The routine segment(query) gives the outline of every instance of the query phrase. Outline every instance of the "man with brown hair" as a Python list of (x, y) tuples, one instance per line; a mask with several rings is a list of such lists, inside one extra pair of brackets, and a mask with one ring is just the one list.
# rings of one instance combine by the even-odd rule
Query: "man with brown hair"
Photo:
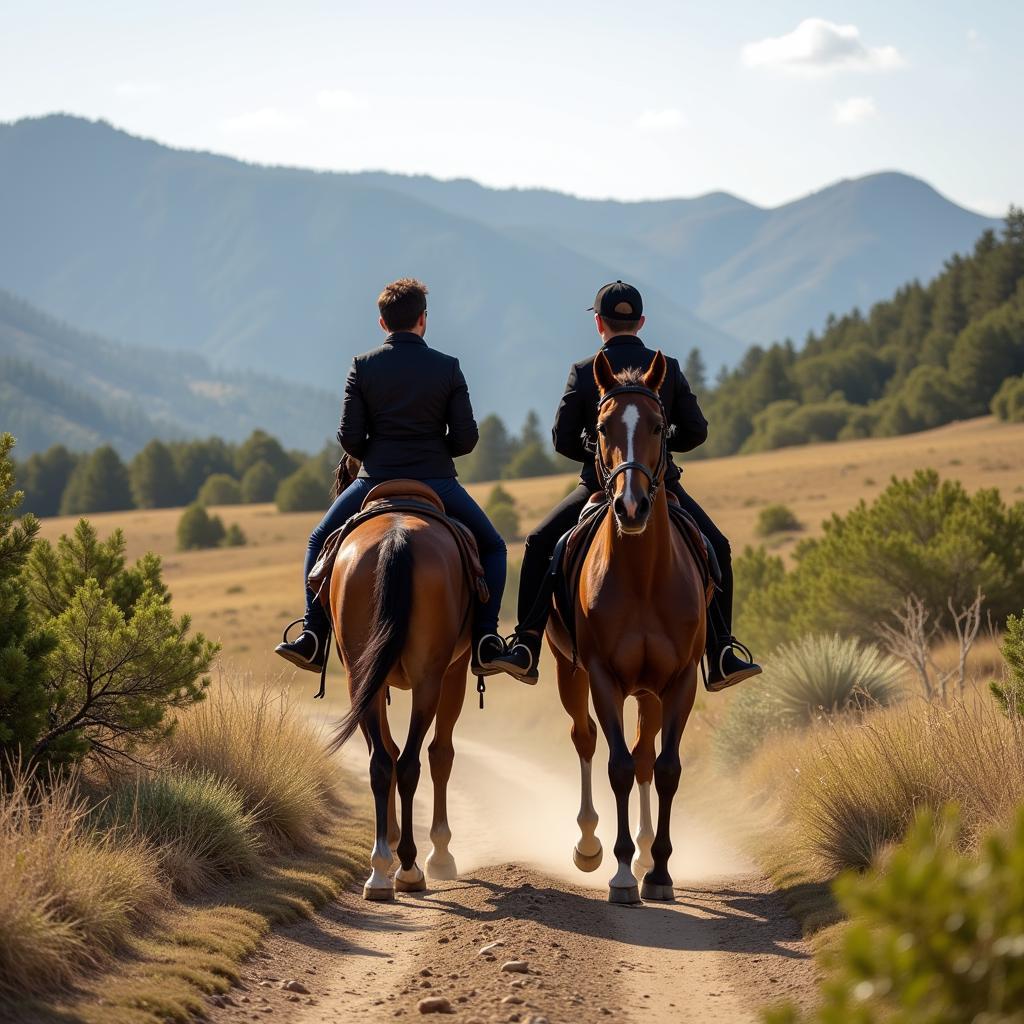
[[(466, 382), (457, 359), (426, 346), (427, 287), (415, 279), (404, 278), (387, 285), (378, 298), (379, 326), (387, 335), (380, 347), (355, 357), (346, 381), (338, 440), (347, 455), (362, 463), (357, 479), (339, 495), (309, 539), (303, 579), (307, 579), (329, 535), (359, 511), (368, 492), (379, 482), (400, 478), (417, 479), (429, 485), (441, 499), (447, 512), (468, 526), (476, 537), (490, 595), (487, 605), (478, 605), (473, 632), (472, 671), (480, 676), (507, 669), (506, 646), (498, 634), (498, 617), (506, 576), (506, 545), (485, 514), (457, 481), (453, 458), (472, 452), (479, 437)], [(275, 652), (299, 667), (319, 672), (324, 663), (329, 623), (326, 612), (307, 586), (303, 633), (293, 642), (281, 642)]]

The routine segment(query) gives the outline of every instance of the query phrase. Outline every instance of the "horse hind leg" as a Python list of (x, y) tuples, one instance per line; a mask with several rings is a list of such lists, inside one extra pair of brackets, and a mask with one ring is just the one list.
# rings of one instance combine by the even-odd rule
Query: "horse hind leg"
[(637, 737), (632, 750), (639, 793), (639, 824), (635, 839), (638, 852), (633, 864), (633, 873), (638, 880), (655, 866), (651, 849), (655, 836), (651, 806), (651, 792), (655, 761), (655, 739), (660, 726), (661, 713), (659, 698), (647, 693), (637, 696), (639, 710), (637, 732)]
[[(397, 812), (397, 767), (392, 773), (388, 799), (388, 841), (392, 851), (396, 851), (400, 836), (400, 829)], [(400, 750), (391, 733), (388, 720), (385, 711), (381, 718), (381, 730), (383, 741), (392, 761), (393, 766), (396, 766)]]
[(432, 823), (430, 833), (432, 849), (425, 863), (426, 872), (433, 879), (444, 881), (455, 880), (458, 876), (457, 865), (449, 850), (451, 835), (447, 812), (447, 789), (454, 759), (453, 731), (462, 709), (465, 696), (468, 662), (468, 654), (448, 670), (443, 681), (441, 698), (438, 708), (434, 737), (428, 749), (428, 755), (434, 794)]
[(603, 857), (602, 845), (596, 834), (598, 815), (593, 803), (592, 780), (592, 762), (596, 746), (597, 726), (589, 714), (589, 700), (586, 674), (553, 648), (555, 657), (559, 691), (563, 705), (572, 718), (571, 736), (580, 760), (581, 784), (581, 797), (577, 823), (580, 829), (580, 837), (573, 849), (573, 862), (580, 871), (591, 872), (600, 867)]
[(381, 726), (383, 696), (367, 715), (366, 732), (371, 747), (370, 766), (370, 783), (375, 805), (375, 841), (371, 856), (371, 873), (363, 888), (364, 898), (370, 900), (390, 900), (394, 898), (394, 885), (389, 873), (394, 859), (388, 835), (389, 815), (389, 797), (395, 772), (394, 763), (383, 737)]

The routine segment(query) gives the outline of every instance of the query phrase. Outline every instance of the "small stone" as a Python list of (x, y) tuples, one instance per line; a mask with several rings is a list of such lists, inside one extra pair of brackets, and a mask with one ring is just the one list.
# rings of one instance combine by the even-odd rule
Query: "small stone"
[(282, 983), (282, 988), (287, 991), (302, 994), (309, 994), (308, 988), (302, 983), (296, 980), (289, 980)]
[(438, 940), (438, 944), (446, 944), (450, 941), (449, 937), (445, 936), (441, 936)]
[(447, 1014), (455, 1012), (447, 998), (439, 996), (435, 996), (420, 1000), (418, 1004), (418, 1011), (422, 1014), (439, 1013), (443, 1013)]
[(503, 972), (524, 974), (529, 973), (529, 966), (527, 961), (519, 960), (511, 960), (505, 962), (500, 969)]
[(432, 987), (432, 984), (429, 980), (425, 979), (420, 982), (420, 987), (423, 988), (428, 989)]
[(545, 1016), (539, 1015), (532, 1015), (527, 1018), (526, 1024), (549, 1024), (548, 1020)]
[(428, 968), (424, 968), (420, 970), (419, 975), (422, 977), (432, 977), (432, 971)]
[(485, 956), (493, 953), (493, 951), (505, 945), (504, 940), (499, 939), (483, 946), (478, 952), (478, 955)]
[(502, 1004), (511, 1005), (521, 1005), (524, 1001), (520, 996), (512, 994), (501, 999)]
[(298, 995), (294, 994), (290, 994), (285, 998), (291, 1002), (300, 1002), (302, 998)]
[(526, 979), (516, 979), (510, 982), (510, 988), (521, 988), (525, 987), (526, 983)]

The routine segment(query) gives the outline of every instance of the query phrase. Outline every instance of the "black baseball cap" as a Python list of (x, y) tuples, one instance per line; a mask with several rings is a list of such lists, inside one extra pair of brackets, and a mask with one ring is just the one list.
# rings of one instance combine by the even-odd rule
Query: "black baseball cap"
[(593, 305), (589, 310), (595, 312), (603, 318), (626, 321), (637, 321), (641, 318), (643, 310), (642, 298), (638, 290), (633, 286), (618, 280), (603, 286), (598, 292)]

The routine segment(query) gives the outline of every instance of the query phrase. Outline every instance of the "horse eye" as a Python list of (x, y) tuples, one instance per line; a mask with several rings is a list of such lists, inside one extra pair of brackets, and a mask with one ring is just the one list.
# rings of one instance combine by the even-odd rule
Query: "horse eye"
[(664, 424), (657, 424), (654, 429), (654, 434), (658, 435), (662, 434), (664, 430)]

